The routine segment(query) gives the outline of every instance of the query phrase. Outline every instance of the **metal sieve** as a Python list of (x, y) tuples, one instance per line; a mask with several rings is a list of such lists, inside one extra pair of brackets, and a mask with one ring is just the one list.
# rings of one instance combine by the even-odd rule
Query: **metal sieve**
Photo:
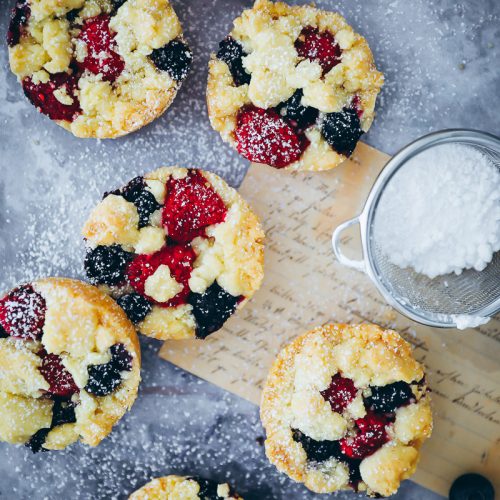
[[(333, 249), (338, 260), (344, 265), (364, 272), (369, 276), (388, 303), (401, 313), (419, 323), (435, 327), (452, 328), (457, 327), (457, 316), (466, 315), (485, 317), (494, 315), (500, 311), (500, 251), (495, 253), (492, 260), (483, 271), (465, 270), (459, 275), (452, 273), (432, 279), (409, 268), (402, 268), (390, 262), (383, 253), (373, 237), (377, 219), (377, 208), (384, 190), (396, 172), (405, 165), (407, 161), (427, 149), (447, 143), (458, 143), (477, 149), (490, 158), (500, 171), (500, 139), (487, 133), (470, 130), (451, 129), (429, 134), (408, 145), (395, 155), (386, 165), (374, 183), (361, 214), (343, 223), (336, 228), (332, 237)], [(341, 235), (346, 228), (359, 224), (363, 256), (361, 260), (354, 260), (341, 253)]]

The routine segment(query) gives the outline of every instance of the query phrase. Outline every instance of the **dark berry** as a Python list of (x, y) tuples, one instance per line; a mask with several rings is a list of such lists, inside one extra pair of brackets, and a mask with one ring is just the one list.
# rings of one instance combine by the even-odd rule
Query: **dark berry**
[(220, 498), (217, 493), (218, 484), (214, 481), (205, 479), (200, 477), (190, 477), (191, 480), (195, 481), (199, 484), (200, 488), (198, 493), (198, 497), (203, 500), (217, 500)]
[(82, 71), (87, 70), (96, 75), (101, 75), (104, 81), (114, 82), (121, 74), (125, 66), (125, 62), (115, 50), (116, 49), (115, 34), (112, 34), (109, 27), (110, 17), (108, 14), (102, 14), (85, 20), (84, 24), (77, 38), (86, 44), (87, 50), (87, 54), (85, 58), (79, 65)]
[(360, 469), (361, 460), (351, 459), (346, 457), (341, 459), (348, 467), (349, 471), (349, 485), (357, 492), (359, 484), (362, 480)]
[(0, 338), (7, 338), (9, 336), (7, 332), (4, 329), (0, 323)]
[(316, 441), (303, 433), (297, 429), (292, 429), (292, 436), (295, 442), (297, 442), (301, 444), (306, 454), (309, 461), (321, 463), (332, 458), (339, 460), (343, 460), (339, 441), (330, 441), (326, 440), (322, 441)]
[(146, 186), (143, 176), (138, 176), (129, 181), (127, 185), (120, 189), (114, 191), (110, 194), (120, 195), (124, 197), (128, 201), (132, 203), (137, 199)]
[[(34, 83), (31, 78), (27, 77), (22, 81), (22, 85), (25, 95), (38, 110), (53, 120), (62, 120), (72, 122), (81, 112), (79, 100), (76, 94), (78, 83), (79, 75), (74, 73), (58, 73), (50, 75), (50, 81), (43, 83)], [(72, 100), (72, 104), (63, 104), (55, 97), (54, 92), (57, 90), (63, 90)]]
[(120, 373), (111, 361), (107, 363), (98, 365), (92, 365), (88, 366), (88, 381), (85, 389), (87, 392), (96, 396), (105, 396), (110, 394), (122, 383), (122, 378)]
[(329, 145), (337, 152), (346, 156), (350, 156), (354, 150), (360, 137), (363, 133), (358, 115), (354, 109), (348, 108), (343, 108), (342, 112), (338, 112), (326, 114), (322, 126), (322, 134)]
[(377, 386), (371, 387), (371, 396), (365, 399), (365, 406), (375, 412), (388, 413), (394, 412), (398, 408), (409, 403), (414, 397), (412, 390), (409, 384), (403, 381), (399, 381), (394, 383), (383, 386)]
[(203, 294), (191, 293), (188, 298), (188, 302), (193, 308), (192, 312), (196, 321), (196, 337), (204, 339), (210, 334), (220, 329), (226, 321), (234, 312), (238, 303), (242, 300), (242, 296), (236, 297), (228, 293), (215, 281)]
[(124, 345), (120, 343), (114, 345), (110, 347), (111, 355), (111, 362), (116, 370), (121, 371), (131, 371), (132, 367), (132, 362), (133, 358)]
[(10, 18), (10, 22), (7, 33), (7, 42), (10, 47), (14, 46), (18, 44), (23, 33), (24, 27), (27, 25), (31, 12), (28, 0), (18, 0), (11, 12)]
[(74, 23), (74, 22), (78, 16), (80, 11), (80, 9), (74, 9), (67, 12), (66, 17), (66, 18), (70, 23)]
[(287, 119), (292, 126), (297, 129), (303, 131), (315, 123), (319, 113), (318, 109), (301, 105), (301, 101), (303, 96), (303, 91), (299, 88), (288, 100), (277, 107), (280, 115)]
[(166, 231), (168, 239), (180, 243), (188, 243), (198, 236), (204, 235), (207, 226), (223, 222), (226, 216), (227, 209), (223, 201), (200, 171), (196, 170), (190, 170), (185, 178), (177, 179), (170, 177), (167, 183), (167, 192), (162, 213), (162, 223)]
[(40, 339), (43, 334), (43, 328), (45, 321), (46, 304), (44, 298), (34, 290), (31, 285), (23, 285), (13, 290), (0, 300), (0, 325), (3, 331), (9, 335), (18, 338), (35, 340)]
[(244, 51), (240, 43), (230, 36), (228, 36), (219, 43), (219, 49), (217, 53), (217, 58), (227, 64), (231, 73), (235, 84), (238, 86), (245, 84), (249, 84), (251, 79), (251, 75), (247, 73), (244, 67), (243, 68), (242, 58), (247, 55)]
[(495, 491), (490, 481), (483, 476), (478, 474), (470, 473), (461, 476), (454, 481), (449, 492), (449, 500), (495, 500)]
[(303, 152), (309, 144), (307, 138), (298, 132), (273, 109), (265, 109), (252, 106), (246, 106), (239, 111), (237, 121), (237, 127), (235, 131), (235, 137), (238, 152), (247, 159), (254, 162), (266, 164), (278, 168), (282, 168), (300, 159)]
[(97, 246), (96, 248), (89, 250), (85, 257), (84, 265), (87, 276), (93, 284), (100, 284), (115, 285), (124, 281), (126, 276), (126, 268), (133, 258), (133, 254), (124, 250), (120, 245), (111, 245), (109, 246)]
[(47, 436), (51, 429), (49, 428), (42, 428), (35, 433), (24, 446), (28, 447), (33, 453), (37, 453), (41, 451), (49, 451), (43, 447), (43, 443), (44, 444)]
[(295, 47), (299, 56), (319, 63), (323, 69), (323, 73), (327, 73), (335, 66), (340, 63), (341, 57), (341, 50), (334, 37), (329, 31), (324, 31), (320, 32), (317, 27), (307, 26), (302, 31), (295, 43)]
[(74, 403), (70, 401), (64, 399), (56, 398), (54, 402), (51, 429), (59, 425), (76, 422), (75, 407)]
[(142, 296), (137, 293), (133, 293), (122, 296), (116, 301), (125, 312), (130, 320), (135, 324), (140, 323), (147, 315), (151, 311), (152, 307), (150, 303), (146, 298)]
[(76, 385), (70, 372), (63, 365), (61, 357), (56, 354), (50, 353), (47, 353), (44, 349), (37, 354), (43, 359), (39, 370), (45, 379), (49, 384), (48, 392), (52, 395), (62, 397), (69, 397), (73, 394), (79, 392), (78, 386)]
[[(130, 264), (127, 269), (127, 275), (130, 285), (140, 294), (146, 297), (152, 302), (156, 303), (164, 307), (174, 307), (185, 303), (189, 293), (189, 287), (188, 282), (191, 275), (192, 266), (196, 256), (190, 245), (172, 245), (164, 247), (156, 253), (150, 255), (142, 254), (137, 256)], [(145, 294), (145, 283), (148, 278), (153, 275), (160, 265), (165, 265), (169, 268), (171, 276), (184, 287), (179, 293), (167, 301), (160, 303)]]
[(355, 397), (357, 393), (357, 391), (352, 380), (343, 377), (338, 373), (333, 376), (329, 387), (321, 392), (321, 394), (325, 400), (329, 402), (332, 410), (338, 413), (342, 413), (345, 409)]
[(111, 1), (113, 12), (115, 12), (128, 0), (111, 0)]
[(189, 47), (182, 41), (178, 39), (174, 39), (163, 47), (153, 50), (150, 56), (151, 59), (157, 68), (162, 71), (166, 71), (172, 79), (178, 82), (184, 80), (188, 73), (192, 62), (192, 53)]

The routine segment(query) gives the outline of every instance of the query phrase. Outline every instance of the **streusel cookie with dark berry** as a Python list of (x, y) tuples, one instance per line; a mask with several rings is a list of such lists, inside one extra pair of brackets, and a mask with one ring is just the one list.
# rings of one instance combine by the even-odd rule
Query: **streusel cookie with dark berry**
[(227, 483), (219, 484), (217, 482), (197, 477), (185, 477), (174, 475), (167, 476), (154, 479), (129, 496), (129, 500), (215, 500), (219, 499), (236, 500), (242, 500), (242, 497), (236, 494)]
[(290, 6), (265, 0), (257, 0), (252, 9), (244, 11), (235, 21), (233, 30), (219, 45), (219, 50), (210, 60), (207, 96), (209, 115), (213, 128), (243, 156), (251, 161), (289, 170), (327, 170), (335, 167), (351, 155), (361, 135), (369, 129), (374, 117), (375, 101), (383, 82), (383, 75), (376, 70), (371, 52), (365, 39), (354, 31), (339, 14), (320, 10), (310, 6)]
[(199, 170), (170, 167), (164, 167), (142, 177), (135, 178), (123, 188), (107, 194), (92, 212), (82, 231), (89, 248), (84, 262), (87, 276), (95, 284), (104, 286), (120, 304), (141, 333), (159, 339), (204, 338), (221, 328), (225, 321), (251, 298), (260, 286), (263, 276), (263, 232), (257, 218), (242, 197), (215, 174)]
[(134, 327), (120, 308), (111, 298), (93, 286), (71, 279), (49, 278), (20, 286), (12, 290), (0, 300), (0, 440), (16, 444), (26, 444), (33, 452), (61, 449), (79, 440), (94, 447), (110, 433), (113, 426), (132, 405), (136, 397), (140, 376), (140, 348)]
[(8, 36), (10, 64), (12, 70), (17, 76), (27, 97), (38, 110), (79, 137), (111, 138), (121, 136), (138, 129), (160, 116), (170, 105), (188, 72), (193, 56), (183, 38), (181, 25), (168, 0), (17, 0), (12, 13)]
[(372, 496), (388, 496), (396, 492), (401, 481), (411, 476), (416, 468), (422, 443), (430, 436), (432, 429), (432, 415), (423, 366), (413, 358), (411, 347), (396, 332), (373, 325), (350, 325), (338, 324), (324, 326), (311, 331), (293, 341), (278, 356), (271, 370), (262, 396), (261, 417), (267, 436), (265, 444), (267, 457), (278, 469), (317, 493), (327, 493), (345, 489), (365, 491)]

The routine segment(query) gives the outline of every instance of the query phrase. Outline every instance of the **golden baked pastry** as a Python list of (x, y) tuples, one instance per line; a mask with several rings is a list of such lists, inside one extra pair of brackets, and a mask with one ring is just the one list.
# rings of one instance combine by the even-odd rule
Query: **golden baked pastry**
[(411, 476), (416, 468), (422, 443), (430, 436), (432, 429), (432, 415), (423, 366), (413, 358), (410, 345), (394, 331), (367, 324), (357, 325), (334, 324), (317, 328), (299, 337), (282, 350), (271, 369), (262, 397), (261, 417), (267, 436), (265, 444), (267, 457), (278, 469), (316, 493), (327, 493), (345, 489), (365, 491), (370, 495), (388, 496), (396, 492), (401, 481)]
[(216, 500), (214, 499), (242, 500), (242, 497), (233, 492), (228, 484), (217, 484), (216, 482), (197, 477), (185, 477), (174, 475), (167, 476), (154, 479), (130, 495), (129, 500)]
[(327, 170), (335, 167), (351, 155), (362, 133), (368, 131), (374, 118), (375, 101), (383, 82), (383, 75), (376, 69), (371, 51), (365, 39), (354, 31), (338, 13), (323, 11), (310, 6), (289, 6), (285, 3), (257, 0), (252, 9), (246, 10), (234, 22), (234, 28), (220, 44), (217, 54), (213, 54), (210, 62), (207, 95), (209, 117), (213, 128), (242, 155), (251, 161), (289, 170)]
[(94, 284), (102, 285), (118, 302), (141, 333), (159, 339), (203, 338), (219, 329), (235, 310), (242, 308), (259, 288), (263, 278), (263, 231), (257, 218), (242, 197), (215, 174), (199, 170), (171, 167), (164, 167), (134, 179), (121, 189), (108, 193), (92, 212), (83, 229), (88, 251), (85, 260), (86, 274)]
[(18, 0), (12, 13), (8, 36), (10, 66), (22, 85), (25, 94), (35, 107), (78, 137), (111, 138), (121, 136), (138, 129), (160, 116), (170, 105), (188, 72), (193, 56), (183, 38), (181, 25), (168, 0)]
[(135, 329), (118, 305), (108, 296), (91, 285), (75, 280), (59, 278), (48, 278), (19, 286), (0, 299), (0, 440), (18, 444), (25, 444), (34, 451), (62, 449), (77, 440), (94, 447), (111, 432), (113, 426), (132, 405), (136, 398), (140, 376), (140, 349)]

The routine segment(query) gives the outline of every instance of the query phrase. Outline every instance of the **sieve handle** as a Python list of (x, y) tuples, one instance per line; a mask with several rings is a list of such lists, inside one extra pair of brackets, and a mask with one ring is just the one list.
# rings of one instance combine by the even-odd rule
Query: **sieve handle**
[(365, 264), (364, 260), (357, 260), (351, 259), (344, 255), (341, 250), (341, 235), (344, 230), (351, 226), (355, 224), (359, 224), (359, 216), (358, 216), (339, 225), (334, 231), (332, 237), (332, 246), (336, 257), (340, 263), (348, 267), (356, 269), (360, 271), (365, 271)]

